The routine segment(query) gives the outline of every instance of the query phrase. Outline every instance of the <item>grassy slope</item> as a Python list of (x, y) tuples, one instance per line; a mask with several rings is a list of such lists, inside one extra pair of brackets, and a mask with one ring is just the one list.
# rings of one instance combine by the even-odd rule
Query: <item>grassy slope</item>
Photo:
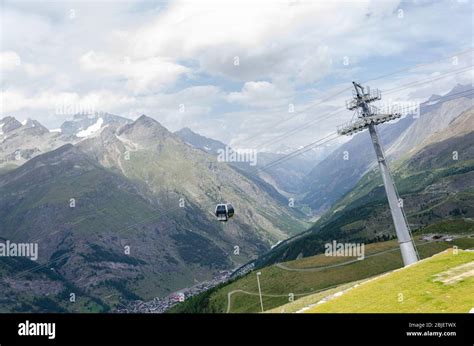
[(295, 313), (308, 306), (340, 291), (345, 290), (363, 281), (361, 280), (345, 284), (313, 294), (302, 297), (296, 300), (274, 308), (265, 311), (265, 313)]
[[(409, 267), (398, 270), (374, 279), (355, 287), (344, 294), (308, 310), (312, 313), (321, 312), (343, 312), (347, 313), (380, 312), (406, 312), (425, 313), (448, 312), (467, 312), (474, 307), (474, 276), (472, 272), (474, 268), (474, 251), (459, 251), (455, 255), (451, 249), (433, 257)], [(454, 277), (462, 273), (466, 274), (465, 278), (449, 283), (441, 282), (438, 278)], [(467, 271), (471, 271), (469, 277)]]
[[(293, 292), (295, 302), (311, 294), (356, 281), (368, 278), (401, 267), (402, 263), (398, 248), (397, 241), (391, 241), (368, 244), (365, 249), (366, 256), (364, 260), (325, 269), (323, 267), (354, 260), (354, 258), (328, 257), (320, 255), (284, 263), (285, 267), (293, 269), (311, 269), (300, 271), (289, 271), (274, 265), (262, 268), (260, 280), (262, 289), (264, 309), (268, 310), (280, 306), (289, 302), (289, 294)], [(177, 306), (172, 312), (226, 312), (228, 307), (228, 293), (235, 291), (231, 296), (231, 305), (230, 312), (259, 312), (260, 308), (255, 271), (220, 288), (191, 299)], [(425, 258), (448, 248), (454, 244), (462, 248), (474, 248), (474, 238), (463, 237), (456, 239), (453, 243), (443, 242), (430, 243), (419, 240), (422, 236), (417, 236), (420, 255)]]

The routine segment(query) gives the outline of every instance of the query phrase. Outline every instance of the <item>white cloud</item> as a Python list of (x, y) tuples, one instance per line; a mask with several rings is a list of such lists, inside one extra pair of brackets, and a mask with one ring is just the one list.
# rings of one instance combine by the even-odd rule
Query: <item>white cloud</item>
[(7, 84), (13, 81), (27, 79), (31, 80), (39, 78), (50, 74), (53, 70), (51, 66), (44, 64), (30, 63), (22, 60), (21, 56), (17, 53), (13, 51), (4, 51), (0, 53), (0, 64), (1, 78), (2, 84)]
[(290, 100), (288, 91), (279, 90), (275, 85), (266, 81), (259, 81), (257, 82), (246, 82), (240, 92), (233, 92), (229, 93), (226, 99), (230, 102), (234, 102), (248, 106), (270, 108), (283, 105), (288, 105)]
[[(281, 1), (225, 2), (205, 2), (175, 1), (150, 24), (144, 26), (130, 37), (134, 54), (138, 56), (168, 56), (177, 59), (189, 59), (198, 61), (201, 69), (208, 73), (225, 76), (242, 81), (267, 78), (293, 80), (304, 83), (310, 83), (327, 74), (331, 63), (331, 53), (337, 53), (339, 49), (332, 46), (342, 37), (357, 31), (360, 26), (367, 25), (367, 21), (375, 22), (392, 13), (399, 1), (385, 1), (379, 6), (368, 0), (345, 2), (343, 7), (340, 2), (309, 1), (293, 2)], [(352, 54), (366, 53), (356, 47)], [(239, 57), (239, 65), (235, 66), (234, 57)]]
[(32, 109), (36, 112), (44, 114), (42, 119), (55, 124), (59, 124), (76, 113), (83, 112), (97, 112), (105, 110), (117, 110), (124, 111), (136, 102), (135, 98), (124, 94), (120, 94), (105, 90), (95, 91), (81, 95), (74, 92), (57, 92), (52, 90), (48, 90), (36, 93), (30, 95), (21, 90), (15, 89), (0, 91), (0, 111), (3, 115), (10, 113), (16, 114), (23, 118), (24, 114)]
[(20, 57), (16, 52), (10, 51), (2, 51), (4, 52), (0, 52), (0, 67), (2, 72), (5, 72), (13, 70), (19, 68), (21, 65), (21, 61)]
[(167, 58), (155, 57), (140, 59), (133, 59), (127, 56), (122, 57), (110, 56), (92, 51), (90, 51), (79, 58), (81, 68), (87, 71), (92, 71), (111, 76), (124, 77), (128, 80), (128, 85), (129, 89), (137, 92), (148, 92), (161, 89), (165, 86), (173, 83), (182, 75), (190, 72), (190, 69), (178, 64)]
[(52, 73), (53, 72), (53, 68), (49, 65), (43, 64), (38, 64), (24, 63), (23, 66), (25, 71), (29, 77), (33, 78), (37, 78), (45, 76)]

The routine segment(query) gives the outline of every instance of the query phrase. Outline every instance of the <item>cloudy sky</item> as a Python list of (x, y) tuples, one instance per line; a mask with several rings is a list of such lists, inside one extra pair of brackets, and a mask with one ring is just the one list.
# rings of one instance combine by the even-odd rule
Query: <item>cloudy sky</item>
[(350, 120), (353, 115), (348, 111), (340, 111), (345, 99), (351, 98), (350, 81), (357, 80), (388, 91), (384, 100), (421, 101), (433, 94), (447, 92), (457, 83), (472, 82), (473, 41), (472, 2), (467, 0), (399, 2), (390, 0), (300, 1), (156, 1), (1, 1), (0, 63), (1, 67), (0, 116), (13, 115), (19, 119), (34, 118), (51, 128), (58, 127), (75, 112), (103, 111), (132, 118), (144, 113), (156, 119), (172, 131), (187, 126), (198, 132), (242, 148), (269, 148), (268, 141), (296, 128), (304, 128), (272, 144), (272, 148), (297, 147), (313, 141), (333, 131), (336, 124)]

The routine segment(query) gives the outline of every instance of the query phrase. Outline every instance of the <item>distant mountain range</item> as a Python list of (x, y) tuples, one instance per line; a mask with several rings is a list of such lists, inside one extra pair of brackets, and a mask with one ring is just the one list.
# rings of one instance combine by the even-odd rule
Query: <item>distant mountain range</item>
[[(346, 143), (335, 150), (325, 159), (314, 167), (310, 173), (305, 177), (304, 182), (307, 187), (306, 193), (302, 199), (302, 203), (310, 206), (316, 215), (321, 215), (327, 210), (340, 198), (350, 191), (364, 174), (376, 165), (374, 150), (367, 133), (359, 133)], [(471, 85), (457, 85), (450, 92), (443, 96), (436, 95), (420, 105), (420, 118), (415, 118), (409, 115), (394, 123), (387, 123), (379, 126), (380, 136), (386, 151), (387, 157), (391, 161), (409, 157), (425, 140), (433, 134), (449, 127), (450, 122), (472, 106), (473, 92)], [(348, 159), (344, 159), (347, 153)]]
[(14, 118), (8, 116), (0, 120), (0, 170), (7, 170), (18, 166), (30, 159), (36, 156), (51, 150), (59, 146), (66, 144), (66, 142), (58, 132), (51, 132), (45, 127), (35, 120), (28, 120), (23, 124)]
[[(18, 242), (37, 242), (39, 247), (38, 264), (49, 267), (55, 272), (55, 278), (30, 275), (31, 284), (65, 293), (69, 286), (84, 290), (84, 295), (98, 300), (94, 306), (115, 306), (120, 296), (125, 300), (138, 298), (151, 299), (207, 279), (220, 270), (234, 268), (257, 256), (275, 243), (306, 229), (301, 213), (287, 206), (287, 200), (268, 184), (255, 178), (251, 179), (225, 162), (218, 162), (215, 156), (188, 145), (153, 119), (143, 115), (133, 122), (110, 116), (78, 117), (66, 126), (68, 133), (51, 132), (34, 121), (23, 125), (10, 118), (3, 119), (3, 148), (24, 151), (31, 148), (31, 154), (13, 162), (0, 177), (0, 238)], [(236, 214), (228, 224), (219, 223), (213, 215), (215, 204), (229, 201), (235, 206)], [(6, 273), (3, 290), (15, 298), (15, 287), (25, 284), (25, 278), (18, 278), (13, 266), (3, 268)], [(13, 297), (9, 302), (11, 310), (20, 310)], [(38, 303), (25, 298), (34, 308)]]
[[(304, 179), (314, 166), (324, 158), (326, 153), (322, 151), (308, 151), (301, 155), (287, 158), (288, 154), (294, 151), (294, 149), (286, 153), (257, 152), (257, 163), (254, 167), (247, 162), (242, 162), (230, 163), (235, 167), (263, 180), (271, 185), (275, 188), (282, 194), (288, 197), (297, 195), (303, 192), (304, 186)], [(184, 128), (174, 133), (186, 143), (196, 148), (217, 156), (220, 150), (224, 150), (229, 146), (219, 141), (205, 137), (195, 132), (188, 128)], [(278, 161), (278, 164), (272, 165)]]
[(74, 115), (73, 120), (66, 121), (60, 126), (61, 133), (67, 136), (83, 138), (92, 135), (100, 130), (105, 126), (118, 126), (131, 123), (132, 121), (130, 119), (107, 113), (101, 113), (99, 114), (78, 114)]
[(52, 150), (56, 149), (65, 144), (75, 144), (85, 138), (101, 132), (103, 128), (110, 126), (115, 127), (132, 122), (131, 120), (118, 116), (105, 113), (98, 113), (96, 114), (76, 114), (72, 120), (64, 122), (60, 129), (49, 130), (37, 121), (29, 119), (22, 123), (17, 120), (13, 117), (8, 116), (0, 120), (0, 172), (19, 166), (34, 157)]
[[(409, 224), (414, 231), (430, 226), (434, 228), (456, 227), (459, 232), (464, 232), (463, 227), (469, 228), (468, 221), (474, 218), (474, 109), (472, 106), (451, 120), (445, 128), (417, 140), (418, 145), (400, 160), (392, 162), (393, 172), (397, 187), (403, 201)], [(381, 177), (377, 168), (368, 170), (356, 184), (326, 212), (318, 222), (306, 232), (282, 243), (260, 258), (257, 263), (264, 265), (310, 256), (322, 252), (325, 243), (334, 239), (343, 242), (372, 242), (394, 238), (394, 229)], [(458, 109), (453, 104), (451, 109)]]

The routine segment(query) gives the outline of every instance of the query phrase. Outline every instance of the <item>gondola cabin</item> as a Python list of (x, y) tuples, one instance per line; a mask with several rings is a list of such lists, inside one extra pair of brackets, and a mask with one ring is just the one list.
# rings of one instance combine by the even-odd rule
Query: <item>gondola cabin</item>
[(226, 204), (219, 204), (216, 206), (215, 213), (216, 216), (219, 221), (225, 222), (234, 215), (234, 209), (232, 205), (228, 203)]

